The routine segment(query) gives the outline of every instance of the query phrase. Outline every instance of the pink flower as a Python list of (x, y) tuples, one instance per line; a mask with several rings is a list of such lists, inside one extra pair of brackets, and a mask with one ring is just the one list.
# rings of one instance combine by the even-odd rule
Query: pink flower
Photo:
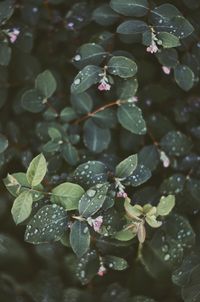
[(128, 196), (126, 192), (119, 191), (117, 194), (117, 197), (122, 198), (126, 198)]
[(148, 48), (147, 46), (146, 51), (153, 54), (154, 53), (155, 53), (159, 50), (155, 42), (153, 40), (152, 43)]
[(93, 227), (93, 228), (95, 232), (99, 232), (102, 224), (103, 222), (103, 216), (99, 216), (97, 217), (94, 219), (93, 220), (90, 216), (87, 220), (88, 224)]
[(170, 68), (166, 66), (162, 66), (162, 69), (165, 74), (168, 75), (170, 74), (171, 70)]
[(170, 163), (170, 159), (168, 157), (165, 153), (164, 151), (160, 151), (160, 160), (162, 161), (163, 165), (163, 167), (167, 168), (168, 166), (169, 168)]
[(104, 81), (101, 81), (101, 82), (98, 87), (99, 90), (102, 91), (106, 91), (110, 90), (111, 87), (112, 86)]
[(103, 277), (106, 272), (107, 271), (103, 264), (100, 265), (102, 266), (100, 266), (97, 274), (102, 277), (102, 275)]
[(20, 33), (20, 31), (16, 28), (14, 28), (8, 32), (8, 35), (10, 39), (10, 42), (13, 43), (15, 42), (17, 38)]

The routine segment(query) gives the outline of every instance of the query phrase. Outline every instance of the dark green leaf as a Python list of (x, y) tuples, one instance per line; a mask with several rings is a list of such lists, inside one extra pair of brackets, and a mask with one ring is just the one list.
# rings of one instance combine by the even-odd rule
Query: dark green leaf
[(114, 11), (112, 10), (108, 4), (103, 4), (95, 9), (92, 16), (93, 20), (97, 23), (103, 26), (108, 26), (113, 24), (119, 19), (119, 15)]
[(88, 226), (86, 222), (80, 221), (76, 221), (72, 224), (70, 234), (70, 244), (74, 252), (78, 257), (82, 257), (88, 250), (90, 245), (90, 234)]
[(105, 265), (109, 268), (113, 270), (115, 270), (119, 271), (127, 269), (128, 265), (127, 261), (124, 259), (119, 257), (113, 256), (109, 256), (109, 255), (104, 258)]
[(22, 103), (22, 107), (26, 110), (30, 112), (37, 113), (42, 111), (43, 110), (44, 110), (46, 102), (43, 95), (39, 91), (35, 89), (32, 89), (27, 91), (22, 95), (22, 99), (21, 101)]
[(186, 91), (190, 90), (193, 87), (194, 83), (195, 77), (193, 72), (188, 66), (179, 64), (175, 67), (174, 72), (175, 80), (179, 87)]
[(136, 168), (137, 167), (138, 159), (137, 154), (134, 154), (125, 159), (118, 164), (115, 171), (116, 177), (121, 178), (125, 178), (131, 175)]
[(0, 2), (0, 24), (5, 24), (7, 20), (11, 17), (14, 11), (14, 4), (13, 0), (5, 0)]
[(91, 97), (88, 93), (84, 92), (80, 94), (72, 94), (71, 97), (71, 102), (72, 106), (77, 113), (80, 114), (85, 114), (91, 111), (93, 107), (93, 101)]
[(192, 143), (190, 139), (184, 134), (178, 131), (170, 131), (163, 137), (160, 143), (162, 148), (168, 155), (173, 156), (183, 156), (187, 154), (191, 149), (192, 147)]
[(47, 205), (41, 208), (31, 220), (28, 224), (26, 230), (25, 235), (25, 239), (26, 241), (34, 244), (38, 244), (47, 242), (52, 241), (56, 241), (60, 240), (60, 239), (67, 228), (67, 214), (65, 210), (61, 207), (55, 204), (51, 205)]
[[(99, 257), (96, 252), (95, 250), (89, 250), (83, 257), (79, 259), (79, 264), (77, 265), (76, 274), (78, 278), (81, 282), (84, 285), (90, 282), (92, 278), (96, 275), (99, 269), (100, 265)], [(69, 302), (71, 302), (70, 300)]]
[(4, 152), (7, 148), (8, 146), (8, 141), (6, 137), (4, 135), (0, 134), (0, 153)]
[(55, 91), (57, 87), (57, 84), (55, 79), (51, 71), (49, 70), (45, 70), (44, 72), (38, 75), (35, 82), (35, 86), (38, 91), (40, 91), (41, 95), (42, 93), (44, 97), (48, 98), (52, 96), (52, 95)]
[(120, 56), (113, 56), (108, 62), (107, 66), (108, 68), (108, 72), (114, 75), (118, 76), (122, 78), (126, 78), (133, 77), (137, 72), (137, 67), (136, 63), (132, 60), (126, 57)]
[(9, 47), (7, 42), (5, 40), (4, 42), (0, 41), (0, 65), (5, 66), (7, 66), (9, 64), (11, 57), (11, 48)]
[(148, 1), (146, 0), (111, 0), (110, 5), (112, 9), (121, 14), (127, 16), (133, 16), (140, 17), (146, 15), (148, 11)]

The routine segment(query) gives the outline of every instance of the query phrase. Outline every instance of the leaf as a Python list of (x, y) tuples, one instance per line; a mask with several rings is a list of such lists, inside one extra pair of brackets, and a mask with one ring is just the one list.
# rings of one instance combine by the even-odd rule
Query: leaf
[(121, 14), (127, 16), (133, 17), (133, 16), (137, 17), (141, 17), (147, 14), (148, 10), (148, 1), (146, 0), (111, 0), (110, 5), (112, 9)]
[(115, 110), (111, 108), (107, 108), (107, 109), (98, 112), (92, 115), (92, 119), (95, 123), (98, 126), (104, 128), (114, 128), (116, 126), (117, 122), (116, 112)]
[(114, 236), (114, 238), (120, 241), (128, 241), (133, 239), (136, 235), (132, 230), (126, 229), (122, 229), (121, 231), (117, 232)]
[(69, 122), (75, 120), (77, 117), (76, 113), (72, 107), (65, 107), (65, 109), (64, 107), (60, 113), (60, 117), (62, 122)]
[(61, 207), (55, 204), (52, 205), (47, 205), (41, 208), (34, 216), (28, 224), (26, 228), (25, 237), (25, 241), (30, 242), (28, 243), (38, 244), (47, 242), (52, 241), (59, 241), (66, 230), (68, 226), (67, 215), (66, 211)]
[(80, 221), (76, 221), (72, 224), (70, 234), (70, 244), (74, 252), (78, 257), (82, 257), (88, 250), (90, 245), (90, 234), (88, 226), (86, 222)]
[(138, 164), (138, 165), (133, 173), (128, 177), (126, 179), (122, 181), (123, 184), (131, 186), (136, 187), (146, 182), (152, 175), (152, 174), (149, 168), (148, 168), (144, 165)]
[(106, 198), (107, 190), (108, 192), (109, 184), (107, 183), (103, 184), (97, 184), (97, 185), (92, 187), (86, 191), (86, 192), (81, 198), (79, 202), (79, 207), (78, 207), (80, 215), (85, 218), (91, 217), (93, 215), (101, 208)]
[(84, 187), (90, 187), (94, 185), (104, 183), (107, 181), (108, 177), (108, 169), (105, 165), (105, 164), (99, 161), (89, 161), (87, 162), (82, 164), (78, 166), (74, 172), (74, 180)]
[(157, 35), (157, 38), (162, 41), (162, 47), (165, 48), (171, 48), (180, 46), (181, 44), (179, 40), (179, 38), (172, 34), (167, 32), (162, 32)]
[(11, 48), (9, 46), (7, 41), (0, 41), (0, 65), (3, 66), (7, 66), (9, 64), (11, 57)]
[(140, 35), (146, 31), (148, 30), (148, 26), (145, 22), (138, 20), (127, 20), (129, 21), (125, 21), (118, 26), (116, 32), (117, 30), (117, 33), (125, 35)]
[(120, 78), (119, 77), (116, 87), (117, 85), (116, 90), (118, 98), (118, 99), (123, 100), (127, 100), (134, 96), (135, 96), (136, 93), (138, 89), (138, 83), (137, 78), (133, 77), (135, 78), (128, 78), (124, 79)]
[(190, 139), (184, 134), (179, 131), (170, 131), (162, 138), (160, 143), (161, 147), (166, 153), (167, 155), (172, 156), (183, 156), (188, 154), (192, 147), (192, 143)]
[(79, 155), (77, 149), (71, 144), (69, 143), (67, 143), (63, 145), (62, 152), (63, 157), (70, 165), (74, 166), (78, 163), (79, 159)]
[(173, 195), (169, 195), (167, 196), (162, 196), (159, 203), (157, 207), (157, 215), (164, 216), (168, 215), (171, 212), (175, 205), (175, 196)]
[(93, 277), (97, 274), (100, 266), (100, 262), (99, 257), (96, 251), (94, 250), (89, 250), (84, 256), (79, 259), (79, 262), (76, 269), (76, 275), (82, 284), (83, 285), (84, 285), (90, 282)]
[(26, 174), (28, 182), (32, 187), (36, 186), (41, 183), (47, 171), (47, 165), (45, 157), (44, 158), (43, 154), (40, 154), (34, 158), (31, 162), (29, 166)]
[(41, 95), (42, 93), (44, 97), (48, 98), (52, 96), (56, 89), (57, 88), (57, 84), (55, 79), (51, 71), (49, 70), (45, 70), (44, 72), (40, 73), (37, 77), (35, 81), (35, 88), (40, 91)]
[(141, 216), (142, 214), (143, 216), (143, 208), (139, 205), (135, 204), (137, 205), (132, 206), (130, 202), (131, 202), (130, 198), (126, 198), (124, 203), (124, 207), (127, 214), (130, 218), (137, 219), (137, 217)]
[(145, 220), (148, 224), (150, 226), (153, 228), (157, 228), (161, 226), (162, 224), (162, 222), (157, 220), (155, 215), (149, 215), (148, 217), (148, 214), (145, 218)]
[(75, 56), (72, 61), (75, 66), (80, 69), (81, 69), (88, 65), (100, 65), (102, 61), (103, 61), (107, 54), (102, 46), (94, 43), (86, 43), (88, 44), (83, 44), (78, 50)]
[(173, 49), (161, 49), (159, 53), (158, 51), (156, 54), (156, 58), (157, 57), (161, 65), (169, 67), (169, 68), (174, 67), (178, 64), (178, 55), (177, 50), (172, 48)]
[(119, 19), (119, 15), (114, 11), (111, 8), (108, 4), (104, 4), (98, 7), (93, 11), (92, 18), (95, 22), (103, 26), (108, 26), (112, 25)]
[(193, 72), (188, 66), (179, 64), (175, 67), (174, 72), (175, 80), (179, 87), (183, 89), (184, 91), (188, 91), (193, 87), (195, 79), (195, 77)]
[(142, 116), (142, 114), (141, 109), (134, 104), (130, 103), (126, 103), (128, 104), (123, 104), (118, 107), (117, 116), (120, 123), (124, 128), (135, 134), (142, 135), (144, 135), (146, 132), (146, 124)]
[(73, 210), (78, 208), (78, 204), (79, 200), (84, 193), (85, 192), (83, 188), (80, 186), (76, 184), (68, 182), (66, 182), (57, 186), (52, 190), (52, 194), (50, 199), (52, 203), (55, 203), (63, 207), (64, 209), (69, 210)]
[(32, 194), (30, 191), (24, 191), (16, 198), (13, 204), (11, 211), (13, 218), (16, 224), (18, 224), (22, 222), (27, 219), (30, 215), (32, 210), (32, 205), (33, 201)]
[(7, 20), (11, 17), (14, 11), (14, 4), (13, 0), (5, 0), (0, 2), (0, 24), (3, 25), (5, 24)]
[(133, 77), (137, 72), (137, 67), (136, 63), (132, 60), (126, 57), (120, 56), (113, 56), (108, 62), (107, 66), (108, 70), (109, 73), (120, 77), (122, 78), (126, 78)]
[(111, 136), (110, 131), (111, 130), (98, 127), (92, 120), (93, 119), (89, 119), (85, 122), (84, 127), (84, 138), (83, 136), (85, 146), (91, 151), (96, 153), (100, 153), (101, 152), (107, 148), (111, 140)]
[(45, 102), (44, 97), (41, 93), (41, 92), (35, 89), (30, 89), (32, 90), (25, 91), (25, 92), (22, 96), (21, 103), (23, 108), (28, 111), (33, 113), (37, 113), (40, 112), (45, 109)]
[(155, 278), (162, 278), (167, 275), (179, 265), (184, 254), (188, 252), (191, 249), (195, 242), (195, 234), (192, 228), (187, 219), (179, 215), (173, 214), (168, 217), (166, 221), (156, 232), (151, 240), (146, 242), (142, 250), (142, 257), (141, 259), (145, 267), (149, 274)]
[(72, 94), (71, 97), (71, 104), (74, 109), (77, 113), (78, 114), (85, 114), (91, 111), (93, 107), (93, 101), (91, 97), (88, 93), (84, 92), (83, 93), (77, 94)]
[(134, 154), (125, 159), (118, 164), (115, 171), (116, 177), (121, 178), (125, 178), (131, 175), (136, 168), (137, 166), (138, 161), (137, 158), (137, 154)]
[(174, 174), (168, 178), (164, 179), (160, 187), (160, 192), (163, 194), (177, 194), (183, 191), (183, 190), (185, 183), (186, 179), (185, 175), (179, 173), (175, 173), (177, 174)]
[(154, 145), (147, 145), (142, 148), (138, 154), (138, 159), (139, 163), (141, 163), (146, 168), (150, 170), (150, 171), (154, 171), (157, 167), (159, 163), (160, 159), (159, 157), (159, 153), (157, 147)]
[(127, 269), (128, 265), (127, 261), (124, 259), (120, 257), (108, 255), (104, 258), (104, 262), (107, 267), (113, 270), (121, 271)]
[(94, 84), (98, 83), (100, 79), (100, 73), (101, 75), (103, 71), (100, 67), (92, 65), (87, 65), (89, 66), (85, 66), (78, 74), (75, 78), (72, 84), (71, 89), (72, 94), (79, 94), (85, 91), (89, 88)]
[(2, 153), (7, 149), (8, 145), (8, 139), (2, 134), (0, 134), (0, 153)]

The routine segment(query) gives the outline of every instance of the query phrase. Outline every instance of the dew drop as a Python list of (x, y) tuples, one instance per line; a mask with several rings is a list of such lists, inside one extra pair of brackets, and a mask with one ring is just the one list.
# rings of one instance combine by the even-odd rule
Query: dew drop
[(170, 255), (168, 254), (167, 253), (164, 257), (164, 260), (167, 261), (170, 259)]
[(96, 193), (96, 191), (91, 189), (87, 191), (87, 195), (90, 197), (94, 197)]
[(74, 61), (76, 61), (77, 62), (81, 60), (81, 56), (78, 54), (74, 57)]
[(74, 80), (74, 84), (77, 85), (79, 85), (81, 81), (78, 77), (77, 79)]

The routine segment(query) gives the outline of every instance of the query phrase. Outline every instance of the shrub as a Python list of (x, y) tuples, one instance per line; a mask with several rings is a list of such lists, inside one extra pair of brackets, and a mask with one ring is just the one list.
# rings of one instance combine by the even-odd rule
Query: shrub
[[(3, 301), (91, 301), (95, 298), (103, 302), (111, 301), (146, 302), (171, 301), (200, 302), (199, 253), (199, 196), (200, 184), (199, 129), (200, 105), (199, 92), (200, 52), (199, 1), (101, 0), (76, 1), (54, 0), (2, 0), (0, 4), (0, 75), (1, 79), (0, 96), (1, 117), (0, 152), (1, 175), (9, 194), (2, 191), (0, 249), (2, 273), (0, 277), (0, 295)], [(10, 220), (9, 207), (14, 221), (19, 226), (14, 228)], [(23, 232), (27, 243), (23, 243), (22, 236)], [(17, 261), (17, 268), (11, 268)]]

